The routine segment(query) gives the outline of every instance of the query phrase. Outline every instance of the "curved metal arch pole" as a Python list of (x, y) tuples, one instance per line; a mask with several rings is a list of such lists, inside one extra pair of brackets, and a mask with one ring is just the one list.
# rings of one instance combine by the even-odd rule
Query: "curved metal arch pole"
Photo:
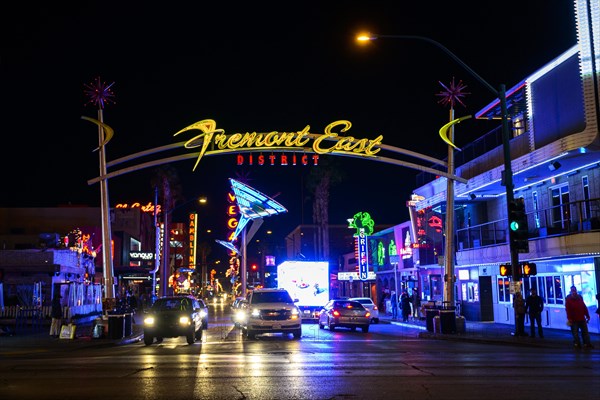
[[(468, 183), (466, 179), (432, 168), (406, 161), (393, 159), (388, 157), (374, 156), (368, 157), (346, 153), (331, 152), (326, 154), (332, 155), (356, 158), (387, 163), (388, 164), (401, 166), (426, 172), (452, 179), (462, 183)], [(147, 162), (114, 171), (87, 181), (88, 185), (94, 184), (104, 179), (109, 179), (132, 172), (172, 162), (176, 162), (199, 157), (199, 152), (194, 152), (165, 158)], [(287, 152), (313, 154), (317, 154), (310, 148), (296, 149), (298, 148), (286, 148), (284, 149), (268, 149), (272, 152)], [(227, 153), (221, 150), (216, 151), (206, 152), (203, 157), (213, 156)], [(231, 151), (237, 153), (246, 153), (259, 151), (256, 149), (236, 149)], [(419, 155), (421, 158), (426, 157), (428, 160), (441, 165), (448, 165), (444, 162), (427, 156)], [(398, 153), (403, 152), (402, 149), (385, 146), (385, 150), (392, 151), (397, 150)], [(132, 155), (120, 159), (120, 163), (137, 158)], [(149, 150), (139, 153), (135, 153), (140, 157), (142, 153), (145, 155), (158, 152)], [(173, 147), (167, 146), (163, 146), (170, 149)]]

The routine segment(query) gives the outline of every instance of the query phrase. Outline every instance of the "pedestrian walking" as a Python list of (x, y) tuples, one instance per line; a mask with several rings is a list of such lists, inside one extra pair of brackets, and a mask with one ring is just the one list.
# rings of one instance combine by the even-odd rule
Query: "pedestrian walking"
[(401, 305), (402, 317), (403, 322), (408, 322), (409, 315), (411, 314), (411, 300), (406, 291), (404, 291), (401, 296), (401, 300), (400, 301)]
[(397, 295), (395, 291), (392, 291), (391, 294), (390, 302), (392, 310), (392, 318), (395, 319), (397, 318), (398, 314), (398, 300)]
[(530, 321), (530, 334), (532, 338), (535, 338), (535, 326), (537, 323), (538, 336), (543, 339), (543, 330), (541, 324), (541, 314), (544, 308), (544, 299), (537, 294), (537, 290), (533, 287), (530, 291), (530, 295), (526, 300), (526, 312), (528, 313)]
[[(581, 295), (577, 291), (577, 287), (573, 286), (570, 289), (570, 293), (566, 298), (565, 305), (567, 317), (567, 324), (571, 326), (571, 331), (575, 348), (581, 348), (581, 339), (583, 340), (584, 347), (589, 348), (593, 348), (591, 342), (587, 324), (589, 323), (590, 317), (588, 309)], [(581, 338), (580, 337), (579, 332), (581, 332)]]
[(526, 305), (521, 292), (516, 292), (513, 302), (513, 307), (515, 311), (516, 323), (516, 329), (515, 336), (527, 336), (524, 329), (524, 323), (526, 311)]
[(62, 308), (60, 300), (62, 296), (57, 292), (52, 299), (51, 310), (51, 318), (52, 318), (51, 322), (50, 331), (49, 335), (53, 337), (59, 337), (61, 327), (62, 323)]

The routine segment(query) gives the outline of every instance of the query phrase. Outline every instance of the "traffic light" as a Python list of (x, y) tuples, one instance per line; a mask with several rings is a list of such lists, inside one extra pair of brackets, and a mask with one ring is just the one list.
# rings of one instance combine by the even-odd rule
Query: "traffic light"
[(519, 198), (510, 203), (509, 210), (509, 216), (508, 225), (511, 232), (511, 239), (513, 248), (517, 250), (518, 253), (525, 253), (529, 252), (528, 229), (528, 223), (525, 209), (524, 198)]
[(523, 262), (522, 265), (522, 271), (524, 276), (535, 276), (537, 273), (537, 267), (535, 263), (527, 262)]
[(258, 268), (256, 264), (252, 264), (251, 267), (252, 271), (257, 271), (257, 267)]
[(506, 263), (508, 264), (501, 264), (499, 267), (499, 271), (501, 276), (506, 276), (504, 277), (512, 276), (512, 268), (510, 263)]

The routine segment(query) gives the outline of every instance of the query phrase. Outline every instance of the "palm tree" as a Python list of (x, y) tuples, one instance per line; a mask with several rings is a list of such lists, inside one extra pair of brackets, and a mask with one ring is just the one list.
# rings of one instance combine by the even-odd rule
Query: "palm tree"
[(329, 256), (329, 236), (328, 223), (329, 198), (331, 186), (335, 185), (343, 180), (343, 173), (337, 161), (331, 157), (321, 157), (319, 160), (319, 166), (312, 168), (308, 176), (307, 183), (307, 188), (313, 199), (313, 223), (316, 225), (314, 243), (315, 243), (315, 257), (321, 260), (328, 260)]
[(156, 174), (151, 181), (152, 187), (159, 187), (159, 200), (162, 204), (164, 229), (163, 254), (162, 263), (162, 267), (160, 271), (161, 283), (160, 293), (162, 297), (167, 295), (167, 286), (168, 279), (171, 273), (170, 257), (169, 253), (171, 216), (171, 212), (174, 208), (175, 204), (182, 196), (182, 189), (177, 170), (169, 164), (165, 164), (156, 170)]

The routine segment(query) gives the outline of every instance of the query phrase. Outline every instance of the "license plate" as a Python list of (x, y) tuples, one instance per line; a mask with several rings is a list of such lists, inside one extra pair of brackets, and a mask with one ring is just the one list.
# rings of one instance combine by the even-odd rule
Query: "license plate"
[(304, 314), (310, 314), (311, 311), (309, 310), (304, 310)]
[(273, 325), (273, 329), (281, 329), (281, 325), (277, 324), (275, 325)]

